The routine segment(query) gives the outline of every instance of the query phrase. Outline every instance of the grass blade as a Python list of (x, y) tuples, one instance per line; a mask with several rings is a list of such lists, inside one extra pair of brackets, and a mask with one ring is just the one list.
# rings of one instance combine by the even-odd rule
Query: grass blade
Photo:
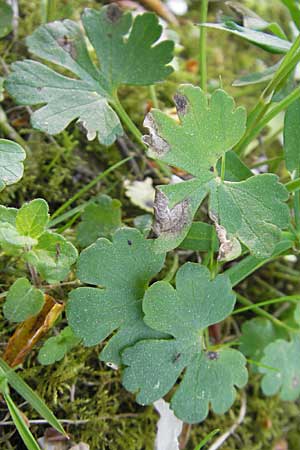
[(31, 389), (29, 385), (25, 383), (22, 379), (14, 370), (10, 368), (4, 360), (0, 357), (0, 367), (4, 372), (8, 382), (10, 386), (18, 392), (25, 400), (29, 402), (32, 407), (54, 428), (59, 432), (65, 435), (67, 435), (60, 423), (56, 418), (52, 412), (41, 398)]

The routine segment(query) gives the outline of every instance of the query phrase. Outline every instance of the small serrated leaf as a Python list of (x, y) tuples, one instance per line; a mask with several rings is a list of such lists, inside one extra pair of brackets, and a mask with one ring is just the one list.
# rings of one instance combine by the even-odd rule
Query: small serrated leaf
[(4, 317), (12, 322), (22, 322), (30, 317), (35, 315), (39, 313), (43, 306), (44, 302), (44, 295), (42, 291), (32, 286), (30, 282), (25, 278), (20, 278), (16, 280), (9, 290), (3, 307)]
[(35, 199), (30, 202), (23, 205), (18, 212), (16, 216), (16, 229), (20, 235), (28, 236), (36, 240), (43, 233), (49, 220), (48, 209), (49, 211), (48, 205), (46, 201), (42, 199)]

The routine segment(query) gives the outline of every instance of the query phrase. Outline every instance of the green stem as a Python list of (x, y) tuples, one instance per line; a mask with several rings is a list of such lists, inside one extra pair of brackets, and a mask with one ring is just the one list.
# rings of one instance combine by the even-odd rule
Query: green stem
[(107, 169), (103, 172), (102, 172), (95, 178), (89, 183), (80, 190), (72, 197), (53, 213), (51, 220), (52, 220), (57, 217), (70, 206), (73, 202), (77, 200), (88, 191), (101, 180), (105, 178), (108, 174), (112, 172), (133, 158), (134, 157), (130, 156), (116, 163), (112, 166)]
[(300, 85), (291, 93), (281, 101), (266, 114), (251, 131), (248, 135), (247, 133), (244, 138), (240, 141), (239, 145), (235, 149), (238, 154), (242, 154), (242, 153), (247, 147), (253, 139), (257, 137), (261, 131), (265, 128), (272, 119), (285, 109), (296, 100), (300, 97)]
[(163, 280), (170, 283), (173, 279), (176, 273), (179, 266), (179, 257), (177, 253), (175, 253), (174, 256), (174, 258), (171, 266)]
[(266, 306), (279, 303), (286, 302), (299, 303), (300, 299), (300, 295), (292, 295), (290, 296), (284, 296), (264, 301), (249, 305), (242, 308), (237, 309), (232, 313), (233, 315), (238, 314), (239, 314), (246, 311), (255, 309), (258, 307)]
[(41, 1), (42, 21), (44, 23), (48, 23), (53, 21), (56, 19), (56, 15), (57, 7), (56, 0), (43, 0)]
[(121, 119), (121, 120), (132, 134), (135, 138), (138, 143), (145, 149), (147, 149), (147, 147), (144, 143), (142, 139), (142, 134), (138, 128), (136, 126), (123, 107), (119, 99), (117, 94), (115, 94), (114, 99), (113, 106), (116, 111)]
[(261, 120), (267, 112), (271, 104), (271, 97), (287, 78), (297, 65), (300, 59), (300, 54), (299, 50), (300, 42), (300, 35), (299, 35), (288, 52), (283, 59), (274, 76), (262, 93), (255, 107), (249, 115), (247, 123), (247, 129), (245, 135), (235, 148), (235, 151), (240, 155), (245, 149), (249, 142), (248, 135), (252, 135), (252, 131), (257, 123)]
[(295, 330), (279, 320), (274, 317), (270, 314), (259, 307), (243, 296), (237, 293), (237, 299), (238, 301), (246, 306), (251, 306), (251, 309), (253, 309), (257, 315), (264, 317), (268, 319), (275, 325), (286, 329), (290, 332), (290, 331), (294, 332)]
[(157, 96), (155, 88), (155, 85), (150, 85), (149, 89), (150, 91), (151, 100), (154, 108), (158, 109), (159, 107), (158, 99)]
[(27, 144), (27, 143), (17, 132), (9, 123), (6, 115), (2, 107), (0, 107), (0, 129), (6, 137), (7, 137), (18, 143), (18, 144), (22, 146), (27, 153), (30, 153), (31, 151)]
[(221, 161), (221, 180), (224, 181), (225, 177), (226, 161), (226, 153), (222, 156)]
[[(206, 40), (207, 32), (206, 27), (200, 27), (200, 45), (199, 60), (200, 82), (200, 86), (204, 92), (207, 92), (207, 68), (206, 47), (207, 45)], [(202, 0), (201, 4), (200, 17), (200, 24), (207, 22), (208, 8), (208, 0)]]

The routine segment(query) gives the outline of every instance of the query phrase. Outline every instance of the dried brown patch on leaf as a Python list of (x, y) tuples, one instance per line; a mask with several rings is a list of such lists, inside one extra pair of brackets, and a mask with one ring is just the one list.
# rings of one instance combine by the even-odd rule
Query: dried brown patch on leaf
[(158, 128), (154, 119), (151, 113), (148, 113), (145, 118), (143, 126), (148, 129), (150, 134), (143, 136), (143, 141), (149, 148), (153, 152), (154, 156), (160, 157), (166, 154), (170, 149), (170, 144), (159, 135)]
[(176, 234), (180, 233), (185, 226), (188, 221), (189, 217), (189, 201), (190, 200), (186, 199), (181, 202), (177, 204), (172, 208), (169, 208), (169, 201), (167, 196), (161, 191), (157, 188), (156, 192), (154, 205), (155, 217), (155, 222), (153, 226), (153, 230), (156, 236), (159, 236), (163, 233), (167, 232), (172, 234)]
[(113, 3), (114, 4), (110, 4), (107, 8), (106, 16), (109, 21), (114, 24), (118, 22), (122, 15), (122, 11), (120, 9), (117, 5)]
[(241, 253), (241, 246), (239, 242), (236, 238), (228, 236), (225, 227), (224, 227), (218, 223), (218, 219), (216, 215), (212, 212), (209, 213), (210, 218), (214, 223), (219, 241), (220, 242), (218, 258), (219, 261), (230, 261), (237, 258)]
[(182, 116), (186, 114), (188, 109), (188, 101), (186, 96), (178, 93), (176, 93), (174, 97), (174, 100), (177, 112), (179, 116)]
[(65, 35), (65, 36), (58, 38), (57, 41), (58, 45), (63, 48), (66, 52), (70, 54), (71, 57), (75, 60), (76, 60), (77, 54), (76, 48), (73, 40), (69, 38), (69, 37)]

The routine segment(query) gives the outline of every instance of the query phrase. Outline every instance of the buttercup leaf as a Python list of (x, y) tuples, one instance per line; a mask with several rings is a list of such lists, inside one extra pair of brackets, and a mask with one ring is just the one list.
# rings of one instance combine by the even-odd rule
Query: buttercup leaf
[(35, 315), (42, 309), (44, 302), (44, 295), (42, 291), (32, 286), (30, 282), (25, 278), (18, 278), (15, 282), (10, 288), (7, 295), (6, 300), (3, 307), (4, 316), (9, 320), (13, 322), (22, 322), (30, 317)]
[(108, 343), (101, 355), (102, 359), (116, 364), (120, 364), (119, 350), (127, 344), (135, 343), (137, 339), (146, 338), (155, 334), (152, 330), (145, 326), (142, 320), (142, 300), (146, 287), (153, 276), (158, 273), (163, 266), (165, 255), (155, 253), (153, 247), (153, 241), (145, 239), (140, 232), (134, 229), (123, 228), (114, 233), (112, 242), (102, 237), (80, 254), (78, 265), (78, 278), (83, 282), (96, 287), (81, 287), (72, 291), (67, 306), (67, 315), (69, 324), (77, 336), (83, 339), (83, 343), (88, 346), (94, 345), (100, 342), (117, 330), (119, 330)]
[(18, 144), (12, 141), (4, 139), (0, 139), (0, 190), (4, 188), (6, 185), (10, 185), (15, 183), (21, 179), (23, 174), (23, 162), (26, 156), (25, 152), (22, 147)]
[(28, 236), (34, 239), (38, 238), (44, 231), (49, 220), (48, 209), (48, 205), (46, 201), (42, 199), (35, 199), (30, 202), (23, 205), (18, 212), (16, 216), (16, 229), (20, 235)]
[(149, 129), (150, 135), (144, 137), (144, 141), (149, 147), (149, 155), (185, 170), (196, 177), (190, 180), (172, 185), (164, 186), (158, 186), (154, 208), (156, 219), (154, 230), (158, 237), (156, 245), (158, 251), (167, 251), (179, 245), (186, 235), (191, 225), (194, 216), (208, 191), (207, 182), (217, 175), (215, 169), (218, 159), (222, 156), (236, 144), (242, 136), (245, 130), (246, 118), (245, 110), (240, 107), (236, 109), (232, 98), (222, 90), (218, 90), (213, 93), (210, 100), (200, 88), (189, 85), (182, 85), (174, 98), (180, 123), (158, 110), (152, 110), (146, 117), (144, 126)]
[(62, 236), (56, 233), (45, 231), (40, 237), (36, 246), (28, 252), (25, 255), (26, 260), (36, 268), (41, 277), (50, 283), (55, 283), (64, 280), (68, 274), (71, 266), (77, 260), (78, 253), (75, 247)]
[(211, 215), (215, 217), (219, 224), (224, 227), (228, 235), (228, 239), (238, 238), (240, 242), (247, 246), (254, 255), (261, 258), (271, 256), (277, 243), (281, 240), (281, 230), (287, 228), (289, 223), (289, 209), (286, 203), (288, 197), (288, 193), (285, 187), (278, 182), (278, 176), (271, 174), (263, 174), (251, 177), (244, 181), (238, 182), (222, 182), (218, 179), (214, 180), (210, 185), (210, 207)]
[(265, 355), (261, 361), (262, 364), (271, 368), (259, 367), (259, 371), (264, 374), (261, 386), (265, 395), (274, 395), (279, 392), (280, 398), (283, 400), (295, 400), (299, 397), (300, 391), (300, 340), (299, 336), (295, 335), (290, 342), (280, 339), (268, 345), (265, 350)]
[(86, 130), (88, 139), (94, 139), (98, 134), (98, 139), (105, 145), (111, 145), (117, 137), (123, 134), (119, 118), (113, 109), (116, 89), (122, 84), (145, 85), (163, 80), (173, 69), (167, 65), (172, 60), (173, 41), (157, 42), (161, 35), (162, 29), (155, 15), (148, 13), (139, 16), (133, 20), (130, 13), (122, 13), (115, 4), (104, 7), (99, 11), (90, 9), (86, 9), (82, 16), (82, 22), (88, 37), (95, 49), (100, 65), (100, 69), (93, 63), (86, 46), (85, 38), (78, 24), (70, 20), (58, 21), (40, 26), (27, 40), (29, 51), (36, 56), (67, 69), (78, 78), (72, 78), (63, 75), (38, 62), (27, 60), (12, 65), (13, 72), (8, 78), (5, 86), (18, 103), (30, 105), (45, 104), (32, 114), (32, 124), (36, 129), (53, 134), (61, 132), (71, 122), (77, 118)]
[(86, 206), (86, 207), (82, 216), (82, 220), (77, 229), (77, 240), (82, 247), (86, 247), (96, 241), (100, 237), (105, 237), (110, 238), (114, 231), (121, 226), (121, 203), (116, 199), (112, 199), (108, 196), (102, 195), (98, 200)]
[(144, 125), (150, 132), (150, 136), (144, 136), (144, 141), (149, 147), (149, 154), (155, 158), (165, 161), (169, 164), (183, 169), (204, 182), (214, 176), (211, 169), (215, 167), (218, 159), (234, 146), (244, 134), (246, 121), (246, 114), (245, 109), (241, 107), (235, 108), (234, 101), (225, 91), (218, 89), (212, 95), (210, 100), (200, 88), (189, 85), (181, 85), (174, 99), (180, 124), (166, 114), (154, 109), (146, 117)]
[(48, 338), (41, 348), (38, 355), (38, 359), (41, 364), (46, 365), (52, 364), (62, 359), (68, 351), (69, 351), (74, 347), (79, 344), (80, 340), (78, 337), (76, 337), (69, 326), (67, 326), (56, 336)]
[(216, 413), (224, 413), (232, 404), (235, 397), (235, 386), (242, 387), (247, 380), (246, 360), (240, 352), (230, 349), (223, 349), (218, 352), (204, 351), (202, 334), (205, 328), (226, 318), (233, 309), (235, 298), (228, 278), (220, 274), (212, 281), (208, 269), (195, 263), (187, 263), (179, 269), (176, 278), (176, 291), (169, 283), (162, 281), (154, 283), (146, 292), (143, 303), (144, 316), (145, 323), (153, 329), (172, 335), (174, 339), (150, 339), (141, 341), (123, 351), (122, 360), (126, 367), (124, 371), (123, 384), (129, 391), (137, 392), (137, 401), (142, 404), (149, 404), (165, 395), (172, 387), (185, 368), (186, 370), (180, 385), (172, 399), (171, 405), (177, 417), (186, 422), (192, 423), (204, 420), (208, 413), (209, 402)]
[(267, 346), (269, 344), (277, 339), (286, 337), (286, 333), (279, 328), (274, 326), (272, 322), (265, 318), (260, 317), (256, 317), (243, 323), (242, 328), (242, 334), (240, 340), (240, 350), (244, 355), (249, 357), (257, 362), (259, 362), (264, 354), (264, 350)]

